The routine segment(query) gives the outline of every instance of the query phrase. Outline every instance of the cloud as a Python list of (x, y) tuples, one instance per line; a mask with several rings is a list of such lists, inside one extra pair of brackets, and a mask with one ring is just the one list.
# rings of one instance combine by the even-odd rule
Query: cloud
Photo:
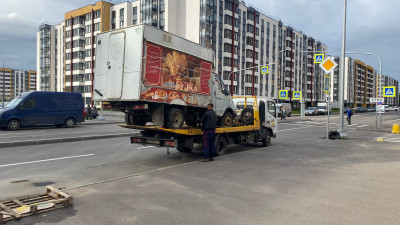
[[(60, 0), (1, 0), (0, 15), (0, 59), (12, 56), (16, 58), (13, 65), (25, 68), (36, 69), (36, 33), (43, 22), (54, 23), (62, 21), (66, 12), (91, 4), (98, 0), (70, 0), (66, 1)], [(383, 70), (385, 74), (395, 77), (400, 80), (400, 73), (397, 68), (398, 60), (398, 39), (400, 35), (398, 10), (400, 6), (400, 1), (388, 0), (349, 0), (347, 10), (347, 41), (346, 50), (351, 51), (372, 52), (381, 56), (383, 63)], [(341, 51), (343, 12), (343, 1), (333, 0), (244, 0), (275, 18), (281, 19), (284, 24), (289, 24), (298, 30), (321, 41), (328, 46), (329, 51)], [(378, 69), (377, 59), (373, 57), (363, 57), (358, 58)]]
[(7, 18), (11, 19), (15, 19), (20, 15), (18, 13), (14, 12), (9, 14), (8, 13)]

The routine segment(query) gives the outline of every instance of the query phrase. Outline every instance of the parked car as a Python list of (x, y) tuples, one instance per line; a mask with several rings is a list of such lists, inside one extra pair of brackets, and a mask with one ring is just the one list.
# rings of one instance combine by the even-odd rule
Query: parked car
[(373, 108), (367, 108), (367, 112), (374, 112), (376, 110)]
[(398, 111), (399, 109), (399, 107), (397, 106), (390, 106), (388, 110), (391, 111)]
[[(98, 113), (96, 108), (85, 107), (85, 116), (88, 112), (89, 111), (89, 115), (88, 113), (87, 117), (90, 118), (94, 119), (98, 117)], [(89, 108), (90, 110), (88, 110)]]
[(319, 106), (317, 107), (319, 114), (319, 115), (323, 115), (327, 114), (327, 111), (325, 107), (323, 106)]
[(84, 101), (82, 95), (79, 93), (63, 92), (26, 92), (21, 94), (9, 103), (4, 109), (0, 109), (0, 127), (10, 130), (17, 130), (22, 127), (25, 127), (41, 125), (55, 125), (59, 127), (63, 125), (68, 128), (74, 127), (76, 124), (84, 121)]
[(315, 115), (319, 115), (319, 111), (318, 111), (317, 107), (308, 107), (305, 111), (305, 115), (313, 116)]
[(363, 108), (361, 107), (357, 107), (353, 109), (353, 112), (357, 113), (361, 113), (365, 112)]
[(389, 106), (388, 105), (384, 105), (385, 112), (388, 112), (389, 110)]

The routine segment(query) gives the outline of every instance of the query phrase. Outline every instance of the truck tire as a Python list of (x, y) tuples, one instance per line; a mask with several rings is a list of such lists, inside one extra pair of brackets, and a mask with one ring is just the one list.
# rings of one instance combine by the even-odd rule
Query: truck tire
[(10, 120), (7, 124), (7, 130), (15, 131), (19, 129), (21, 126), (21, 125), (20, 121), (16, 119), (14, 119)]
[(254, 123), (254, 113), (253, 109), (247, 108), (246, 108), (242, 110), (240, 117), (241, 122), (245, 124), (246, 125), (250, 125)]
[(188, 148), (184, 146), (184, 140), (179, 140), (178, 143), (178, 145), (176, 149), (180, 152), (188, 153), (192, 152), (192, 149)]
[(225, 112), (224, 116), (222, 117), (221, 122), (220, 121), (222, 127), (232, 127), (233, 125), (233, 115), (229, 112)]
[(270, 131), (268, 130), (267, 129), (265, 137), (262, 139), (262, 146), (265, 147), (270, 146), (272, 141), (272, 136)]
[(228, 143), (226, 138), (222, 135), (218, 135), (215, 148), (215, 152), (217, 156), (220, 156), (226, 154)]
[(66, 128), (70, 128), (74, 127), (76, 123), (74, 119), (70, 117), (71, 118), (68, 118), (66, 119), (64, 124)]
[(125, 121), (126, 125), (132, 125), (131, 121), (130, 120), (130, 114), (129, 113), (125, 113)]
[(142, 126), (146, 125), (147, 121), (148, 120), (142, 117), (137, 113), (133, 114), (125, 113), (125, 123), (128, 125), (135, 125)]
[(165, 120), (166, 122), (166, 128), (175, 129), (179, 129), (183, 127), (183, 124), (185, 120), (183, 111), (177, 108), (173, 108), (167, 111)]
[(197, 125), (197, 117), (194, 115), (187, 115), (186, 118), (186, 124), (189, 126), (193, 126), (193, 127)]

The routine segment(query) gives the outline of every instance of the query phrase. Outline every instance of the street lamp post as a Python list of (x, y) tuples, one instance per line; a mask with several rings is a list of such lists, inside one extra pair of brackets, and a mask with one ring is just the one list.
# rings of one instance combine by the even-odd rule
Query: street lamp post
[(340, 120), (339, 127), (338, 131), (340, 135), (340, 137), (347, 137), (347, 133), (345, 132), (343, 124), (344, 118), (343, 114), (344, 110), (344, 84), (345, 64), (344, 66), (345, 60), (345, 56), (346, 36), (346, 18), (347, 0), (344, 0), (344, 6), (343, 23), (343, 27), (342, 48), (342, 52), (341, 63), (339, 73), (339, 92), (340, 116)]
[(2, 108), (4, 108), (5, 96), (5, 65), (4, 67), (5, 61), (9, 61), (14, 59), (10, 58), (6, 58), (4, 59), (3, 60), (3, 86), (2, 101)]

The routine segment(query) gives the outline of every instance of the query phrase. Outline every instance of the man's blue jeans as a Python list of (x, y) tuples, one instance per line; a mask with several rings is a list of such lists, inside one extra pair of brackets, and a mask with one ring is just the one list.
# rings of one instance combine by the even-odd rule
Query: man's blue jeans
[(204, 155), (203, 157), (204, 159), (213, 158), (215, 155), (215, 131), (204, 131), (203, 136), (203, 151)]

